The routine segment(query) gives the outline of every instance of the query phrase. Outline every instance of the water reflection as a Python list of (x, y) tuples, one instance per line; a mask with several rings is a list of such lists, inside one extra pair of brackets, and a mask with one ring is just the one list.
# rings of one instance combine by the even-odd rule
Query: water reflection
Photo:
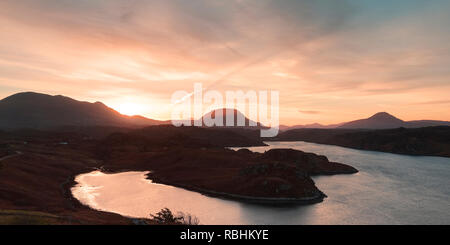
[(135, 217), (146, 217), (164, 207), (196, 215), (202, 224), (450, 224), (450, 179), (450, 159), (437, 157), (417, 157), (357, 150), (302, 142), (269, 142), (270, 146), (249, 148), (250, 150), (262, 152), (271, 148), (293, 148), (325, 155), (331, 160), (349, 164), (361, 171), (354, 175), (321, 176), (314, 179), (318, 187), (328, 195), (324, 202), (312, 205), (292, 207), (271, 207), (247, 204), (215, 198), (207, 197), (197, 193), (174, 187), (152, 183), (145, 179), (146, 172), (129, 172), (114, 174), (104, 174), (98, 171), (78, 176), (75, 180), (80, 184), (72, 189), (74, 196), (82, 202), (94, 208)]

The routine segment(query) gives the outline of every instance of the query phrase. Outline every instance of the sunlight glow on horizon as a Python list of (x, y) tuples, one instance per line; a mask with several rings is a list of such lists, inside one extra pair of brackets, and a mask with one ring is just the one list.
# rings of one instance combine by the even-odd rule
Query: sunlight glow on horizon
[(160, 120), (170, 120), (171, 95), (178, 90), (193, 92), (193, 83), (202, 83), (204, 88), (220, 91), (276, 90), (280, 92), (280, 124), (290, 125), (315, 123), (332, 124), (368, 117), (380, 111), (386, 111), (404, 120), (450, 120), (448, 92), (450, 88), (450, 18), (450, 2), (442, 0), (421, 1), (417, 0), (383, 1), (335, 0), (313, 1), (268, 1), (264, 0), (224, 1), (195, 0), (189, 1), (130, 1), (126, 0), (104, 1), (68, 1), (26, 0), (20, 1), (2, 0), (0, 7), (0, 97), (6, 97), (15, 93), (29, 91), (64, 95), (79, 100), (100, 101), (125, 115), (139, 115)]
[(117, 106), (111, 107), (116, 110), (120, 113), (124, 115), (133, 116), (142, 115), (144, 112), (143, 107), (144, 109), (144, 105), (142, 105), (134, 103), (122, 103), (124, 104), (120, 104)]

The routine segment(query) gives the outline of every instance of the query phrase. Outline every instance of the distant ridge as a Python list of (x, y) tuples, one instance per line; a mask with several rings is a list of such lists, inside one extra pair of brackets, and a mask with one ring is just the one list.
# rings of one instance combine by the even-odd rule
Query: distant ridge
[(366, 119), (362, 119), (349, 122), (342, 125), (337, 128), (346, 128), (353, 129), (357, 128), (374, 129), (385, 129), (392, 128), (405, 127), (406, 123), (405, 122), (386, 112), (380, 112)]
[(59, 95), (53, 96), (45, 94), (29, 92), (15, 94), (0, 100), (0, 129), (17, 129), (21, 128), (44, 129), (50, 129), (58, 127), (71, 126), (113, 126), (126, 127), (147, 126), (160, 124), (164, 124), (165, 122), (146, 118), (141, 116), (129, 116), (123, 115), (100, 102), (93, 103), (78, 101), (71, 98)]
[(415, 128), (435, 126), (450, 126), (450, 122), (446, 121), (432, 120), (424, 120), (404, 121), (386, 112), (379, 112), (366, 119), (361, 119), (343, 123), (328, 125), (324, 125), (316, 123), (303, 125), (287, 126), (280, 126), (281, 131), (285, 131), (295, 129), (306, 129), (310, 128), (321, 129), (331, 129), (335, 128), (348, 129), (390, 129), (403, 127), (406, 128)]
[(284, 125), (280, 125), (280, 130), (283, 131), (295, 129), (324, 129), (335, 128), (343, 124), (335, 124), (325, 125), (317, 123), (313, 123), (311, 124), (300, 125), (288, 126)]
[[(40, 129), (50, 129), (60, 127), (73, 126), (78, 127), (101, 126), (130, 127), (139, 127), (166, 124), (170, 124), (170, 121), (160, 121), (147, 118), (140, 116), (129, 116), (123, 115), (102, 103), (98, 102), (92, 103), (79, 101), (65, 96), (59, 95), (54, 96), (45, 94), (30, 92), (24, 92), (15, 94), (0, 100), (0, 129), (19, 129), (23, 128)], [(426, 120), (404, 121), (386, 112), (380, 112), (368, 118), (344, 123), (329, 125), (324, 125), (316, 123), (304, 125), (288, 126), (280, 125), (280, 130), (284, 131), (294, 129), (308, 128), (329, 129), (333, 128), (352, 129), (386, 129), (403, 127), (408, 128), (416, 128), (432, 126), (450, 126), (450, 122), (446, 121), (430, 120)], [(207, 117), (216, 118), (216, 116), (220, 117), (220, 110), (223, 114), (219, 120), (223, 122), (224, 127), (226, 127), (226, 118), (232, 115), (234, 116), (234, 126), (237, 126), (237, 116), (244, 116), (245, 126), (240, 127), (261, 128), (265, 126), (257, 122), (253, 121), (236, 109), (222, 108), (206, 113), (202, 118), (196, 120), (202, 120)], [(205, 126), (203, 122), (201, 126)]]
[(450, 126), (450, 122), (446, 121), (428, 120), (406, 121), (401, 120), (390, 114), (386, 112), (380, 112), (366, 119), (357, 120), (345, 123), (337, 128), (356, 129), (390, 129), (403, 127), (406, 128), (416, 128), (434, 126)]

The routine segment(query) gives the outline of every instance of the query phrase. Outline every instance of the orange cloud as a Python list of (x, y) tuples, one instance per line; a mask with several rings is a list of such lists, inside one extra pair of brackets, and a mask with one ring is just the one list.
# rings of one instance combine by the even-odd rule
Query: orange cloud
[[(0, 94), (4, 97), (19, 91), (34, 91), (55, 94), (61, 94), (88, 101), (101, 101), (116, 107), (122, 103), (143, 105), (145, 116), (162, 119), (169, 118), (168, 104), (172, 93), (177, 90), (192, 91), (194, 82), (202, 82), (205, 88), (219, 90), (280, 90), (281, 124), (330, 123), (345, 121), (380, 111), (388, 111), (406, 120), (424, 118), (450, 120), (450, 114), (444, 103), (423, 103), (423, 101), (446, 101), (450, 83), (450, 42), (448, 4), (437, 0), (398, 6), (389, 2), (377, 4), (351, 0), (345, 1), (275, 1), (253, 0), (242, 1), (174, 0), (163, 1), (123, 0), (111, 1), (5, 0), (0, 2)], [(314, 108), (314, 110), (299, 112), (298, 108)]]

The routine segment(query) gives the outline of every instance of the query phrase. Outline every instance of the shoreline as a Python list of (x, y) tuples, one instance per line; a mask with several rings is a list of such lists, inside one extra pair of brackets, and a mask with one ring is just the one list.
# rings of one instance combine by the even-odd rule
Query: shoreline
[[(323, 202), (327, 195), (315, 186), (311, 176), (323, 175), (326, 176), (340, 174), (353, 174), (359, 171), (350, 166), (341, 163), (329, 162), (326, 157), (317, 155), (313, 153), (306, 153), (290, 149), (275, 149), (267, 154), (273, 153), (271, 157), (275, 158), (280, 157), (279, 153), (281, 153), (281, 157), (289, 156), (289, 153), (295, 153), (312, 157), (317, 160), (326, 161), (329, 168), (330, 164), (334, 169), (322, 169), (313, 171), (309, 175), (301, 176), (301, 178), (309, 178), (312, 182), (313, 187), (309, 193), (305, 192), (300, 195), (291, 193), (286, 195), (257, 195), (240, 194), (237, 192), (218, 191), (213, 188), (198, 187), (190, 183), (181, 183), (175, 179), (166, 178), (165, 172), (161, 173), (159, 169), (153, 169), (149, 166), (144, 167), (140, 166), (133, 167), (116, 165), (103, 165), (90, 171), (99, 171), (106, 174), (123, 173), (133, 171), (139, 171), (146, 172), (144, 178), (158, 184), (163, 184), (169, 186), (175, 187), (194, 192), (210, 197), (250, 204), (274, 206), (294, 206), (309, 205)], [(257, 169), (266, 169), (266, 165), (262, 166), (256, 165)], [(74, 181), (70, 187), (70, 191), (75, 186), (76, 182)], [(89, 172), (89, 170), (84, 170), (81, 174)], [(239, 154), (239, 152), (232, 150), (234, 153)], [(254, 171), (251, 167), (249, 172)], [(77, 175), (72, 177), (73, 181)], [(250, 159), (251, 162), (256, 159)], [(285, 168), (283, 171), (287, 171)]]
[(65, 192), (71, 195), (67, 197), (72, 206), (81, 205), (86, 206), (97, 211), (99, 211), (81, 202), (75, 197), (73, 196), (72, 189), (74, 187), (79, 183), (75, 181), (76, 177), (83, 174), (87, 174), (94, 171), (99, 171), (105, 174), (116, 174), (134, 171), (143, 172), (150, 172), (145, 174), (145, 180), (152, 180), (152, 183), (165, 185), (183, 189), (189, 191), (195, 192), (209, 197), (252, 204), (272, 206), (281, 206), (304, 205), (308, 205), (322, 202), (328, 196), (321, 191), (319, 191), (316, 196), (308, 197), (301, 197), (297, 198), (293, 197), (259, 197), (236, 194), (224, 192), (220, 192), (178, 183), (174, 183), (167, 181), (163, 181), (155, 177), (151, 177), (151, 171), (145, 170), (147, 171), (127, 169), (116, 171), (106, 169), (102, 167), (101, 168), (89, 169), (80, 173), (73, 175), (69, 177), (70, 181), (65, 183)]
[[(421, 156), (450, 158), (450, 153), (448, 149), (448, 141), (446, 137), (449, 133), (450, 126), (428, 126), (430, 127), (412, 128), (371, 129), (340, 129), (336, 128), (324, 129), (305, 128), (288, 130), (280, 133), (277, 137), (264, 140), (267, 142), (290, 142), (301, 141), (311, 143), (343, 147), (351, 149), (378, 152), (395, 154), (409, 156)], [(371, 139), (374, 141), (370, 144), (365, 143)], [(405, 142), (398, 140), (399, 138), (407, 140)], [(433, 147), (426, 147), (432, 143)], [(382, 139), (389, 139), (386, 142)]]
[[(429, 154), (423, 153), (425, 154), (417, 153), (406, 153), (391, 151), (386, 151), (371, 149), (369, 149), (361, 147), (343, 145), (335, 143), (324, 143), (316, 141), (308, 140), (278, 139), (276, 140), (267, 140), (267, 142), (302, 142), (315, 144), (329, 146), (333, 146), (345, 148), (355, 150), (371, 152), (378, 153), (382, 153), (398, 155), (402, 156), (419, 157), (433, 157), (446, 158), (450, 158), (450, 155)], [(254, 146), (257, 147), (261, 147), (259, 146)]]
[(296, 198), (282, 197), (278, 198), (264, 197), (256, 197), (215, 191), (200, 188), (186, 185), (161, 181), (157, 181), (151, 178), (147, 177), (147, 179), (151, 180), (157, 184), (161, 184), (175, 187), (195, 192), (209, 197), (218, 198), (225, 200), (237, 201), (240, 202), (253, 204), (273, 206), (279, 206), (302, 205), (306, 205), (318, 203), (322, 202), (327, 196), (322, 192), (317, 195), (312, 197)]
[[(105, 173), (115, 173), (133, 171), (153, 171), (142, 177), (157, 183), (192, 191), (206, 196), (244, 203), (275, 206), (309, 205), (322, 202), (327, 196), (314, 186), (314, 182), (307, 182), (306, 188), (311, 188), (310, 192), (296, 192), (273, 194), (266, 192), (254, 193), (247, 191), (238, 191), (232, 184), (229, 188), (216, 189), (214, 184), (194, 186), (197, 182), (189, 182), (183, 183), (184, 179), (169, 173), (173, 173), (173, 165), (178, 172), (183, 173), (184, 169), (192, 169), (192, 166), (207, 167), (210, 162), (215, 162), (214, 168), (207, 168), (204, 177), (208, 179), (211, 173), (222, 173), (226, 176), (240, 176), (239, 183), (247, 184), (246, 179), (265, 178), (266, 174), (257, 172), (255, 177), (254, 171), (267, 171), (268, 176), (287, 176), (291, 182), (298, 178), (308, 180), (307, 175), (298, 177), (292, 170), (296, 167), (282, 163), (278, 163), (269, 157), (276, 158), (278, 154), (271, 155), (266, 159), (259, 154), (212, 148), (205, 149), (201, 148), (176, 148), (144, 153), (140, 155), (132, 152), (122, 157), (107, 161), (100, 159), (84, 148), (69, 148), (65, 146), (56, 147), (36, 143), (38, 144), (15, 145), (14, 148), (24, 153), (16, 158), (8, 158), (5, 162), (7, 167), (2, 170), (6, 181), (12, 181), (26, 191), (25, 193), (11, 192), (16, 195), (27, 195), (25, 200), (19, 204), (4, 202), (3, 209), (32, 210), (43, 211), (63, 217), (69, 217), (69, 224), (132, 224), (134, 219), (117, 213), (97, 209), (81, 202), (72, 192), (73, 188), (79, 184), (76, 180), (77, 176), (94, 171), (99, 171)], [(30, 169), (30, 175), (46, 180), (33, 185), (24, 179), (13, 178), (15, 173), (21, 173), (22, 168)], [(44, 196), (34, 197), (32, 192), (41, 188), (48, 188), (55, 191), (46, 193)], [(44, 171), (31, 172), (36, 167), (35, 162), (42, 162)], [(174, 165), (180, 163), (179, 156), (197, 160), (195, 161), (182, 161), (180, 166)], [(280, 156), (289, 156), (290, 150), (283, 150)], [(296, 152), (302, 156), (307, 153)], [(243, 165), (242, 170), (235, 167)], [(255, 184), (251, 188), (261, 187)], [(127, 156), (137, 156), (131, 159)], [(291, 190), (296, 190), (295, 184)], [(269, 186), (274, 189), (279, 186)], [(134, 160), (133, 165), (128, 162)], [(282, 185), (277, 181), (275, 185)], [(52, 200), (49, 204), (47, 200)]]

